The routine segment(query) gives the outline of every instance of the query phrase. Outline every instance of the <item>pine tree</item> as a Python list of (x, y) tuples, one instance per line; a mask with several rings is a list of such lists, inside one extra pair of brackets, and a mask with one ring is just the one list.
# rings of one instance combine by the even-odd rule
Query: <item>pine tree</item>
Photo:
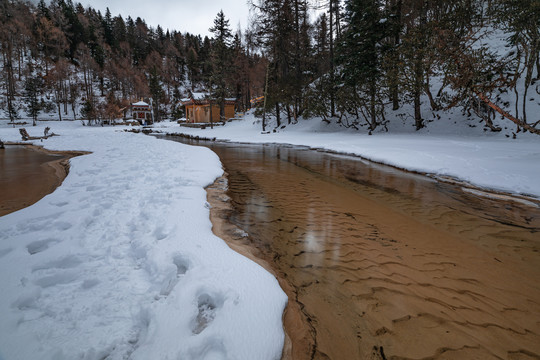
[(351, 91), (359, 96), (357, 106), (363, 108), (363, 117), (368, 122), (370, 130), (374, 130), (379, 124), (384, 109), (380, 109), (381, 84), (380, 79), (382, 75), (382, 61), (384, 49), (384, 41), (386, 34), (385, 18), (381, 11), (382, 5), (376, 0), (349, 0), (346, 4), (346, 11), (345, 15), (346, 29), (340, 43), (338, 61), (343, 66), (342, 79)]
[(103, 36), (106, 43), (111, 47), (117, 47), (118, 45), (115, 35), (114, 30), (114, 21), (112, 17), (111, 13), (108, 7), (107, 6), (105, 16), (102, 23), (103, 32)]
[(162, 59), (160, 55), (155, 51), (149, 55), (147, 59), (148, 77), (148, 86), (152, 99), (152, 103), (154, 115), (154, 121), (157, 122), (161, 121), (160, 114), (160, 107), (164, 99), (164, 93), (162, 83)]
[(209, 82), (212, 93), (211, 97), (216, 99), (220, 109), (220, 119), (223, 120), (225, 116), (225, 100), (229, 92), (227, 84), (227, 73), (230, 69), (232, 64), (230, 43), (232, 38), (232, 34), (230, 29), (229, 20), (226, 19), (222, 9), (214, 20), (214, 26), (208, 30), (214, 34), (211, 58), (211, 67), (212, 69)]
[(25, 87), (24, 94), (26, 105), (27, 111), (27, 115), (32, 117), (33, 121), (33, 126), (36, 126), (37, 117), (41, 109), (41, 105), (39, 97), (41, 90), (43, 86), (43, 79), (38, 75), (34, 75), (30, 73), (26, 78), (25, 83)]
[(274, 107), (276, 115), (276, 127), (281, 126), (280, 113), (282, 104), (287, 105), (294, 101), (297, 87), (294, 55), (296, 46), (295, 21), (292, 0), (270, 0), (266, 1), (260, 0), (258, 4), (254, 4), (259, 13), (256, 22), (256, 28), (258, 40), (262, 45), (269, 59), (268, 90), (265, 103), (268, 108)]

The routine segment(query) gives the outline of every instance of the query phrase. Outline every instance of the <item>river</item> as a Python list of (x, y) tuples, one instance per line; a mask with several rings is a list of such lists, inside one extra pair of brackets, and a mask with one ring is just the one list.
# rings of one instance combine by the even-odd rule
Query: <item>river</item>
[(537, 201), (484, 193), (427, 177), (368, 162), (358, 158), (295, 147), (272, 145), (252, 145), (182, 140), (193, 145), (207, 146), (219, 155), (226, 172), (227, 191), (219, 198), (230, 205), (219, 216), (238, 229), (227, 240), (249, 248), (249, 252), (266, 263), (276, 275), (290, 298), (284, 322), (293, 345), (285, 351), (284, 358), (303, 359), (527, 359), (540, 358), (540, 208)]
[(13, 145), (7, 145), (4, 149), (0, 149), (0, 217), (7, 214), (31, 205), (39, 200), (44, 196), (54, 191), (61, 183), (67, 171), (60, 162), (67, 156), (48, 153), (43, 150), (39, 151), (35, 148)]

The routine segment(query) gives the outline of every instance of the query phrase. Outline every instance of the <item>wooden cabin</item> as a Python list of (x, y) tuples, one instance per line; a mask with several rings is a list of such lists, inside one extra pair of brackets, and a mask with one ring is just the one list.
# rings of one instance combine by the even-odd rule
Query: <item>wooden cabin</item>
[[(192, 93), (190, 98), (184, 99), (181, 100), (182, 105), (185, 106), (186, 119), (188, 123), (204, 123), (217, 122), (221, 121), (220, 116), (220, 110), (219, 105), (216, 100), (211, 100), (207, 93)], [(230, 98), (225, 100), (225, 121), (235, 116), (236, 99)]]
[(140, 122), (141, 124), (145, 124), (152, 123), (152, 110), (150, 105), (145, 102), (141, 100), (141, 101), (134, 103), (131, 104), (132, 112), (132, 118)]

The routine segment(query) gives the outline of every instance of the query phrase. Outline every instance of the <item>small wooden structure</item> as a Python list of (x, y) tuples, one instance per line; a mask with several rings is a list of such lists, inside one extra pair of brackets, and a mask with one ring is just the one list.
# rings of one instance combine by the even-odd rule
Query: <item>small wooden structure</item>
[(192, 93), (190, 97), (181, 100), (182, 105), (185, 106), (187, 123), (203, 123), (218, 122), (222, 120), (227, 120), (235, 116), (235, 111), (236, 99), (232, 98), (225, 99), (225, 119), (220, 119), (220, 110), (219, 105), (215, 99), (211, 99), (207, 93)]
[(141, 101), (134, 103), (131, 104), (132, 112), (132, 117), (136, 120), (143, 124), (153, 123), (152, 122), (152, 111), (151, 106), (147, 103), (141, 100)]

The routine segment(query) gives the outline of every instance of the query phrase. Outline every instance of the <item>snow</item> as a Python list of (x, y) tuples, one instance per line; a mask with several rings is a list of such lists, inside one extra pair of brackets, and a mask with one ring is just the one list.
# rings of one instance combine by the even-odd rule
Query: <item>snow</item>
[[(61, 186), (34, 205), (0, 218), (0, 359), (274, 359), (280, 358), (284, 340), (282, 315), (287, 299), (274, 277), (258, 265), (231, 250), (222, 240), (212, 234), (205, 188), (223, 173), (216, 155), (209, 150), (122, 131), (124, 127), (83, 127), (80, 122), (47, 122), (27, 129), (31, 136), (42, 134), (45, 125), (58, 135), (37, 143), (53, 150), (85, 150), (93, 153), (71, 159), (70, 173)], [(0, 125), (0, 138), (5, 141), (20, 141), (19, 130)]]
[(200, 92), (193, 92), (192, 94), (192, 98), (195, 100), (203, 100), (207, 98), (208, 97), (208, 93)]
[(464, 125), (456, 124), (451, 120), (457, 118), (458, 114), (452, 114), (449, 120), (439, 120), (428, 124), (426, 129), (417, 132), (413, 130), (412, 120), (404, 120), (402, 126), (394, 125), (388, 133), (381, 131), (368, 135), (366, 130), (345, 129), (333, 123), (329, 124), (316, 119), (306, 120), (300, 119), (297, 124), (276, 128), (271, 122), (267, 127), (268, 132), (262, 133), (261, 121), (249, 112), (243, 120), (228, 122), (226, 126), (209, 129), (185, 128), (173, 123), (167, 128), (155, 130), (170, 133), (180, 133), (225, 141), (249, 143), (276, 143), (296, 145), (361, 156), (366, 159), (441, 178), (456, 178), (475, 186), (503, 192), (540, 197), (540, 136), (520, 133), (516, 139), (505, 136), (512, 132), (508, 130), (498, 133), (483, 132), (482, 127), (468, 123)]
[(134, 103), (131, 105), (136, 106), (149, 106), (149, 104), (143, 101), (139, 101), (139, 102)]

